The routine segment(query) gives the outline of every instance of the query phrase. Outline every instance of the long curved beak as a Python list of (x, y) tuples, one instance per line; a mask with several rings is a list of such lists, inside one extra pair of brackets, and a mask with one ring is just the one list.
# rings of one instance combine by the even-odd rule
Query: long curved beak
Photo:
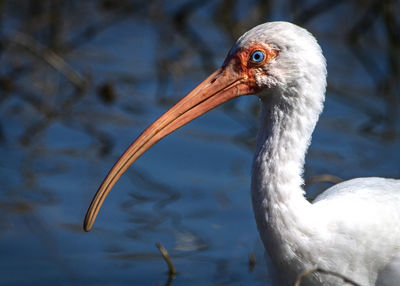
[(87, 211), (83, 227), (85, 231), (89, 231), (92, 227), (94, 222), (103, 203), (108, 194), (114, 185), (131, 164), (153, 145), (164, 137), (191, 121), (212, 109), (233, 98), (253, 93), (250, 87), (247, 75), (242, 71), (235, 70), (235, 65), (231, 63), (217, 70), (195, 88), (176, 104), (144, 130), (140, 136), (133, 142), (114, 165), (105, 178), (96, 193)]

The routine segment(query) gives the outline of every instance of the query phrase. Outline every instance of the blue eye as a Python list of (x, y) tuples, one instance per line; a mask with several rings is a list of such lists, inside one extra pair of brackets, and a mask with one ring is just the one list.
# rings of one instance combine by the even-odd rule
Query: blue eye
[(257, 50), (252, 53), (250, 58), (251, 60), (252, 61), (256, 63), (262, 62), (264, 60), (265, 56), (263, 52), (259, 50)]

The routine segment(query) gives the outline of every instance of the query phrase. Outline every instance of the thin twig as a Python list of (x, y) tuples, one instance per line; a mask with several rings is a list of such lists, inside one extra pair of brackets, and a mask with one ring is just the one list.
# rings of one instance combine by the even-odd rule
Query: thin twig
[(355, 286), (361, 286), (361, 285), (357, 283), (343, 275), (332, 271), (322, 269), (318, 267), (317, 267), (307, 270), (306, 270), (299, 275), (295, 282), (294, 286), (300, 286), (303, 278), (313, 273), (319, 273), (326, 274), (330, 275), (335, 276), (342, 279), (345, 283), (349, 283)]
[(250, 252), (248, 256), (249, 256), (249, 271), (251, 272), (253, 271), (256, 264), (255, 256), (253, 252)]
[(159, 243), (156, 243), (157, 248), (159, 249), (161, 253), (169, 268), (169, 273), (172, 277), (173, 276), (177, 274), (177, 272), (175, 268), (172, 263), (172, 261), (166, 249), (158, 242)]
[(14, 36), (11, 41), (25, 48), (38, 57), (42, 59), (55, 69), (64, 75), (73, 85), (79, 89), (84, 89), (86, 86), (86, 80), (76, 71), (60, 56), (53, 51), (47, 48), (43, 45), (30, 36), (20, 32), (16, 32)]

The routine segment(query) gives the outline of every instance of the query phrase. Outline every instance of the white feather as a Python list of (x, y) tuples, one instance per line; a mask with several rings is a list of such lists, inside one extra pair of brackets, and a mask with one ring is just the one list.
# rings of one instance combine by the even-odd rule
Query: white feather
[[(279, 55), (257, 72), (257, 84), (264, 89), (259, 95), (261, 102), (261, 120), (257, 140), (257, 148), (253, 163), (251, 192), (254, 211), (260, 235), (277, 271), (278, 285), (292, 285), (300, 273), (315, 266), (339, 273), (365, 286), (375, 285), (379, 274), (378, 285), (388, 285), (399, 276), (400, 254), (400, 180), (376, 178), (361, 178), (348, 181), (334, 186), (318, 197), (312, 205), (304, 197), (303, 182), (302, 175), (305, 155), (311, 140), (311, 135), (323, 107), (326, 83), (326, 64), (320, 47), (314, 37), (304, 29), (286, 22), (273, 22), (260, 25), (245, 33), (232, 48), (231, 53), (254, 44), (263, 44), (279, 51)], [(320, 274), (315, 274), (302, 285), (338, 285), (339, 279)]]

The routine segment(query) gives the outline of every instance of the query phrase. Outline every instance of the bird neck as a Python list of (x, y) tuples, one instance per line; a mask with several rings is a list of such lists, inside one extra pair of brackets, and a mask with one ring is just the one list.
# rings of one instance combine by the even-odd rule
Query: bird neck
[(324, 94), (324, 87), (313, 91), (320, 91), (313, 94), (308, 91), (297, 90), (293, 93), (282, 93), (277, 96), (270, 95), (262, 96), (261, 117), (261, 122), (257, 137), (257, 145), (253, 163), (252, 176), (252, 197), (253, 207), (259, 231), (264, 243), (269, 251), (275, 248), (289, 245), (292, 249), (287, 252), (296, 252), (295, 248), (302, 247), (296, 244), (296, 237), (304, 237), (298, 232), (303, 232), (309, 226), (310, 204), (304, 197), (303, 182), (302, 178), (305, 155), (311, 140), (311, 136), (323, 106)]

